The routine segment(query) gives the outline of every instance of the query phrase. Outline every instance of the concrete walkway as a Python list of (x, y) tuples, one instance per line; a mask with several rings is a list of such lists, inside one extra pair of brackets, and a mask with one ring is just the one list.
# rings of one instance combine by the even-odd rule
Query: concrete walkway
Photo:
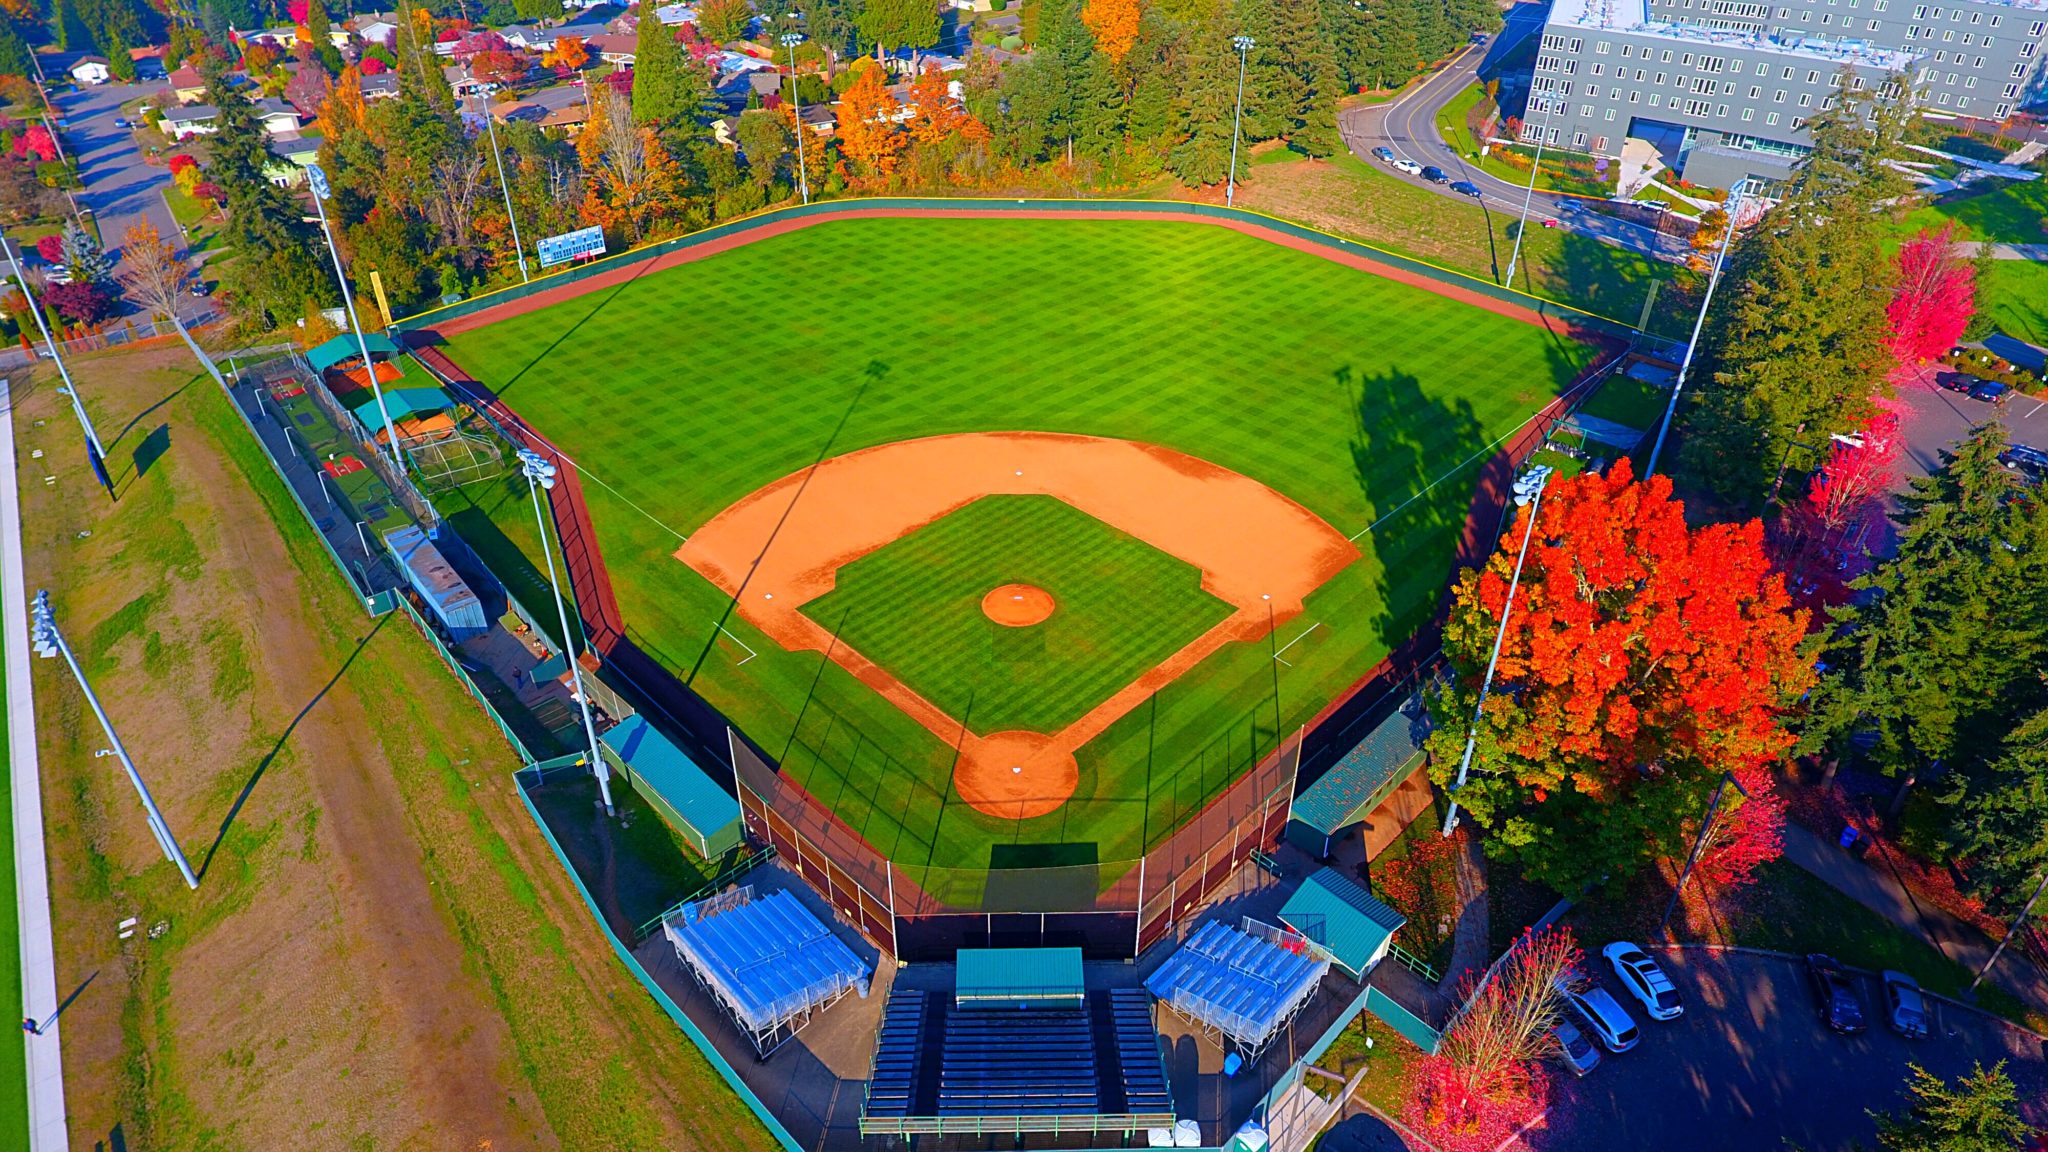
[[(2048, 261), (2048, 244), (2038, 243), (2030, 244), (1998, 242), (1991, 244), (1993, 258), (1999, 260)], [(1969, 255), (1974, 256), (1986, 245), (1982, 242), (1964, 242), (1958, 246)]]
[[(43, 823), (28, 630), (29, 595), (24, 579), (11, 382), (0, 380), (0, 627), (4, 627), (5, 680), (8, 714), (8, 764), (11, 775), (15, 881), (18, 908), (24, 1013), (42, 1021), (57, 1012), (58, 1000)], [(69, 1147), (65, 1112), (59, 1024), (53, 1024), (36, 1037), (14, 1031), (26, 1045), (31, 1152), (63, 1152)]]
[[(1881, 847), (1859, 858), (1819, 834), (1788, 820), (1784, 830), (1785, 857), (1843, 893), (1908, 930), (1918, 933), (1953, 960), (1975, 973), (1990, 956), (1993, 946), (1980, 931), (1937, 907), (1915, 898), (1886, 867)], [(2009, 949), (1986, 979), (2010, 991), (2034, 1011), (2048, 1016), (2048, 976), (2022, 954)]]

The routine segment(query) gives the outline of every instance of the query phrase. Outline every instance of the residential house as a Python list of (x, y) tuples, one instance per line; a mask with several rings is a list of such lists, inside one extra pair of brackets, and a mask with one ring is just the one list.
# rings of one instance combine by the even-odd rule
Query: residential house
[(394, 44), (398, 27), (395, 16), (391, 14), (373, 14), (357, 15), (348, 21), (348, 26), (358, 38), (369, 44), (379, 44), (389, 47)]
[(264, 174), (270, 182), (286, 188), (294, 187), (305, 181), (307, 169), (317, 162), (319, 150), (323, 139), (317, 131), (286, 133), (273, 137), (269, 144), (276, 159), (264, 167)]
[(697, 18), (697, 9), (694, 4), (672, 3), (655, 9), (656, 18), (664, 25), (675, 26), (687, 23), (694, 24)]
[(112, 75), (108, 59), (99, 56), (87, 55), (75, 62), (69, 70), (70, 75), (79, 83), (87, 85), (99, 85), (108, 82)]
[(619, 33), (606, 33), (585, 38), (587, 49), (605, 61), (619, 67), (631, 67), (636, 56), (636, 39), (634, 35)]
[(179, 104), (189, 105), (197, 103), (206, 97), (206, 83), (197, 70), (189, 66), (183, 66), (169, 73), (168, 81)]
[(129, 50), (130, 59), (135, 64), (137, 81), (143, 83), (156, 83), (166, 81), (167, 75), (164, 59), (166, 48), (162, 46), (154, 46)]
[(362, 96), (366, 103), (379, 100), (396, 98), (399, 94), (399, 80), (396, 72), (387, 72), (375, 75), (363, 76), (360, 82)]
[(258, 119), (268, 136), (276, 137), (286, 134), (296, 134), (302, 126), (301, 114), (287, 102), (274, 98), (262, 98), (251, 101)]
[(163, 129), (173, 140), (184, 140), (196, 136), (213, 134), (218, 131), (219, 109), (206, 103), (165, 110), (162, 119)]

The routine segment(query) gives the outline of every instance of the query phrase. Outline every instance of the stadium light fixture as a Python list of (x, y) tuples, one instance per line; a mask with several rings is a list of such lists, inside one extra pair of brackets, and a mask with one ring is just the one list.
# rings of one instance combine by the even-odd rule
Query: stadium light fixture
[[(70, 647), (55, 622), (47, 590), (39, 590), (32, 604), (32, 644), (37, 654), (44, 658), (63, 656), (112, 747), (111, 751), (121, 762), (144, 807), (150, 828), (166, 857), (176, 865), (189, 889), (197, 889), (198, 881), (128, 752), (115, 730)], [(104, 756), (108, 751), (102, 750), (97, 755)]]
[(1234, 206), (1234, 182), (1239, 145), (1243, 93), (1248, 53), (1257, 43), (1252, 36), (1240, 34), (1231, 38), (1231, 42), (1239, 54), (1240, 64), (1235, 107), (1233, 118), (1233, 134), (1229, 169), (1227, 173), (1226, 196), (1226, 206)]
[(1746, 177), (1733, 186), (1727, 203), (1725, 229), (1702, 302), (1654, 444), (1643, 473), (1645, 480), (1654, 473), (1675, 415), (1675, 410), (1693, 360), (1711, 302), (1721, 277), (1737, 226), (1742, 201), (1750, 186), (1750, 179)]
[[(500, 89), (496, 84), (482, 84), (477, 87), (479, 101), (507, 210), (517, 264), (522, 276), (522, 283), (531, 282), (517, 226), (516, 216), (499, 146), (495, 133), (495, 121), (490, 111), (488, 97)], [(475, 80), (472, 61), (469, 70), (470, 80)]]
[(45, 320), (44, 315), (22, 270), (15, 245), (0, 234), (0, 248), (5, 250), (15, 280), (23, 295), (27, 310), (33, 315), (63, 382), (58, 391), (69, 399), (75, 417), (80, 425), (88, 449), (89, 461), (97, 478), (112, 499), (115, 495), (113, 484), (104, 464), (105, 452), (79, 396), (75, 383), (70, 376), (60, 350)]
[(1456, 795), (1466, 784), (1475, 751), (1479, 724), (1498, 664), (1526, 556), (1540, 508), (1540, 502), (1551, 474), (1549, 468), (1540, 468), (1530, 475), (1534, 482), (1529, 497), (1530, 511), (1488, 666), (1480, 690), (1455, 783), (1449, 791), (1452, 798), (1441, 834), (1448, 838), (1457, 827), (1459, 816)]
[[(779, 41), (789, 51), (790, 69), (790, 86), (799, 161), (798, 172), (802, 202), (808, 206), (809, 200), (803, 133), (805, 129), (801, 117), (801, 103), (794, 50), (805, 38), (801, 32), (790, 31), (780, 34)], [(789, 17), (794, 21), (795, 13)]]
[(405, 478), (403, 459), (398, 449), (398, 433), (392, 421), (370, 356), (365, 333), (356, 311), (347, 277), (324, 208), (324, 203), (332, 194), (330, 182), (323, 168), (317, 163), (308, 166), (307, 171), (319, 222), (333, 261), (339, 287), (350, 324), (356, 335), (362, 360), (388, 440), (387, 446), (399, 478)]
[(562, 632), (563, 650), (570, 672), (574, 693), (579, 705), (593, 771), (598, 783), (606, 815), (614, 815), (614, 809), (609, 784), (609, 769), (601, 755), (587, 692), (583, 686), (564, 600), (553, 562), (540, 492), (555, 487), (558, 476), (558, 466), (530, 448), (520, 448), (517, 454), (522, 473), (527, 480), (534, 504), (550, 586), (553, 590)]

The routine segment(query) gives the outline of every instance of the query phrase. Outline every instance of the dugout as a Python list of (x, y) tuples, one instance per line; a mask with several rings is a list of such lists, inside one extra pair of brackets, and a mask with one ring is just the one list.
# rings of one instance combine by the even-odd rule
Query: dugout
[(327, 371), (352, 360), (361, 361), (363, 347), (367, 347), (374, 362), (379, 355), (392, 359), (401, 354), (402, 348), (389, 337), (381, 334), (365, 333), (359, 342), (357, 334), (345, 332), (306, 352), (306, 360), (316, 374), (324, 375)]
[(600, 737), (603, 753), (678, 834), (707, 860), (716, 860), (741, 843), (742, 830), (739, 803), (713, 780), (686, 753), (649, 724), (643, 716), (635, 714)]
[(1360, 981), (1387, 956), (1396, 933), (1406, 924), (1406, 918), (1335, 869), (1324, 868), (1306, 878), (1301, 886), (1289, 896), (1277, 915), (1281, 924), (1308, 940), (1312, 951), (1329, 959), (1334, 966), (1352, 978)]
[(1358, 826), (1366, 839), (1366, 858), (1371, 859), (1432, 802), (1427, 781), (1419, 772), (1424, 762), (1423, 746), (1432, 728), (1419, 693), (1380, 723), (1295, 799), (1284, 838), (1318, 860), (1330, 858), (1339, 839)]

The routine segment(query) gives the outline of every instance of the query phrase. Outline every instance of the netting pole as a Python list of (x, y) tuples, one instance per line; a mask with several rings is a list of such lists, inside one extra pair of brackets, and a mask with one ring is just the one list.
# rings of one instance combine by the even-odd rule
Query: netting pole
[(898, 920), (893, 880), (893, 859), (884, 859), (887, 888), (889, 915), (891, 955), (900, 960), (900, 943), (898, 937)]
[(1138, 956), (1142, 949), (1145, 903), (1146, 858), (1141, 856), (1138, 887), (1136, 924), (1134, 930), (1134, 958)]

